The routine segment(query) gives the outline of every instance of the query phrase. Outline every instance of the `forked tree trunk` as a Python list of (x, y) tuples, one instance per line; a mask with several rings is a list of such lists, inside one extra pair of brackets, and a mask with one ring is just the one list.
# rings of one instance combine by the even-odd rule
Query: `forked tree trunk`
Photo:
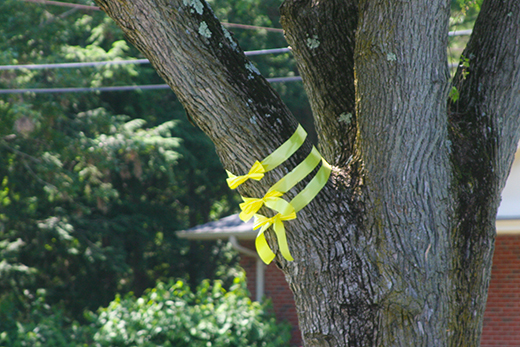
[[(282, 23), (298, 64), (314, 112), (321, 153), (334, 167), (329, 183), (295, 220), (286, 222), (290, 250), (296, 261), (288, 262), (278, 255), (275, 261), (284, 272), (294, 294), (305, 346), (478, 346), (490, 275), (495, 230), (494, 225), (500, 192), (504, 185), (520, 135), (520, 4), (517, 0), (485, 1), (465, 55), (470, 59), (469, 76), (459, 71), (454, 81), (461, 98), (448, 104), (449, 78), (446, 53), (450, 1), (420, 0), (412, 2), (363, 0), (286, 0), (282, 7)], [(246, 173), (254, 162), (270, 154), (295, 131), (296, 121), (271, 87), (255, 70), (227, 31), (221, 27), (206, 3), (196, 0), (95, 0), (122, 27), (131, 42), (141, 50), (176, 93), (188, 112), (215, 144), (224, 168), (236, 173)], [(312, 146), (307, 141), (293, 157), (260, 182), (246, 183), (238, 189), (243, 196), (260, 196), (282, 175), (306, 157)], [(268, 236), (273, 249), (277, 247), (272, 235)], [(295, 188), (299, 191), (310, 178)]]

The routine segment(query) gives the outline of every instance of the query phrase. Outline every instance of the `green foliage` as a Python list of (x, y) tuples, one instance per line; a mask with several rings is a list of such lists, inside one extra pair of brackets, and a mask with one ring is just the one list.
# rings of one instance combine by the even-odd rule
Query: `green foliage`
[[(3, 95), (0, 101), (0, 277), (0, 308), (13, 315), (0, 320), (1, 328), (14, 331), (8, 322), (20, 321), (24, 328), (17, 333), (27, 336), (40, 326), (48, 326), (48, 331), (71, 325), (73, 321), (86, 322), (82, 312), (107, 305), (115, 294), (132, 292), (139, 296), (158, 281), (168, 282), (172, 278), (182, 278), (193, 287), (204, 279), (222, 279), (228, 288), (236, 272), (237, 254), (224, 242), (190, 242), (176, 238), (175, 231), (188, 228), (235, 212), (237, 197), (225, 184), (225, 174), (209, 139), (187, 121), (184, 110), (170, 90), (104, 93), (26, 94)], [(125, 60), (143, 57), (136, 49), (125, 42), (121, 31), (103, 12), (79, 10), (12, 0), (1, 0), (0, 5), (0, 65), (59, 63), (86, 61)], [(150, 65), (129, 64), (82, 68), (0, 71), (0, 88), (31, 88), (86, 87), (164, 83)], [(278, 1), (227, 1), (215, 0), (211, 5), (224, 21), (279, 27)], [(286, 47), (283, 35), (263, 30), (254, 32), (237, 29), (233, 33), (245, 50)], [(266, 77), (292, 76), (298, 73), (289, 54), (255, 57), (254, 62)], [(274, 85), (303, 124), (309, 123), (310, 111), (301, 84), (287, 83)], [(50, 311), (40, 317), (40, 297), (33, 294), (45, 288), (45, 302)], [(37, 345), (40, 337), (50, 339), (41, 329), (27, 345)], [(75, 2), (92, 5), (89, 0), (79, 0)], [(48, 323), (42, 324), (44, 317), (52, 317)]]
[[(482, 0), (452, 0), (451, 2), (450, 31), (472, 29), (474, 23), (480, 11), (480, 7), (482, 3)], [(462, 53), (469, 39), (469, 35), (462, 36), (454, 36), (449, 38), (448, 47), (449, 63), (458, 63)]]
[(452, 86), (449, 94), (449, 98), (453, 101), (451, 102), (456, 102), (459, 98), (459, 93), (458, 89), (454, 86)]
[(456, 0), (456, 5), (464, 15), (470, 10), (474, 10), (479, 13), (483, 0)]
[[(30, 303), (25, 307), (26, 311), (21, 311), (17, 309), (11, 300), (16, 300), (14, 293), (9, 295), (0, 300), (0, 346), (13, 347), (72, 347), (89, 346), (92, 342), (92, 337), (95, 332), (90, 326), (86, 325), (82, 326), (75, 322), (71, 322), (62, 309), (55, 306), (49, 306), (45, 301), (45, 290), (42, 289), (37, 292), (35, 297), (29, 298), (25, 301)], [(23, 296), (32, 296), (28, 291), (24, 291)]]
[(268, 303), (260, 304), (249, 299), (245, 284), (244, 274), (237, 276), (228, 292), (219, 280), (212, 284), (206, 279), (192, 292), (185, 282), (158, 283), (156, 287), (148, 290), (139, 299), (128, 293), (123, 299), (119, 296), (105, 308), (100, 309), (98, 313), (89, 313), (89, 323), (82, 325), (69, 321), (60, 309), (45, 304), (45, 291), (40, 290), (28, 309), (30, 320), (26, 320), (7, 300), (0, 301), (0, 327), (3, 332), (0, 335), (0, 345), (13, 347), (36, 346), (70, 347), (75, 346), (139, 347), (172, 346), (204, 347), (208, 346), (221, 347), (264, 346), (275, 347), (287, 346), (290, 339), (290, 325), (276, 322)]
[[(67, 315), (80, 319), (85, 308), (93, 310), (108, 303), (115, 293), (132, 291), (139, 295), (158, 280), (181, 276), (196, 284), (204, 278), (231, 278), (234, 273), (235, 252), (220, 242), (192, 243), (175, 238), (175, 230), (184, 229), (230, 213), (235, 197), (225, 185), (225, 175), (210, 141), (186, 121), (183, 109), (171, 91), (142, 92), (5, 95), (0, 101), (0, 269), (2, 275), (0, 294), (45, 288), (49, 305), (62, 304)], [(127, 59), (140, 56), (135, 49), (127, 45), (120, 30), (101, 12), (86, 12), (9, 0), (0, 2), (0, 64), (26, 64)], [(0, 88), (20, 88), (116, 85), (162, 83), (150, 66), (109, 65), (97, 68), (5, 71), (0, 72)], [(21, 307), (27, 296), (15, 302)]]
[(218, 347), (265, 346), (274, 347), (287, 345), (290, 338), (290, 326), (286, 324), (278, 324), (269, 312), (269, 305), (252, 302), (248, 297), (243, 275), (236, 278), (229, 291), (224, 290), (221, 282), (217, 281), (212, 284), (206, 280), (199, 285), (195, 292), (191, 292), (188, 286), (181, 281), (168, 284), (160, 283), (137, 299), (129, 295), (122, 299), (118, 297), (106, 308), (101, 310), (96, 323), (101, 325), (94, 338), (97, 346), (177, 346), (201, 347), (212, 346)]

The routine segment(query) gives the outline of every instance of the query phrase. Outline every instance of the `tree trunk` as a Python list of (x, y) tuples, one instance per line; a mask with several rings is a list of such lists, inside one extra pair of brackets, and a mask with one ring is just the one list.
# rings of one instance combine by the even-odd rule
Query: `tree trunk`
[[(475, 346), (479, 345), (493, 250), (495, 217), (500, 196), (520, 134), (520, 25), (520, 6), (517, 0), (485, 1), (465, 56), (470, 57), (470, 74), (464, 78), (461, 70), (454, 79), (461, 98), (448, 104), (449, 79), (446, 52), (450, 2), (437, 0), (402, 1), (348, 0), (303, 1), (287, 0), (282, 7), (282, 22), (296, 58), (313, 109), (322, 155), (334, 165), (332, 177), (316, 198), (298, 213), (298, 219), (285, 222), (293, 263), (277, 255), (275, 262), (284, 272), (294, 294), (305, 346)], [(254, 69), (229, 33), (221, 26), (206, 3), (196, 0), (95, 0), (122, 27), (131, 42), (141, 50), (176, 93), (190, 115), (215, 144), (224, 168), (235, 173), (247, 173), (254, 161), (263, 159), (281, 145), (296, 130), (297, 122), (266, 81)], [(262, 196), (272, 184), (305, 158), (313, 146), (307, 141), (290, 159), (259, 182), (247, 182), (238, 189), (243, 196)], [(312, 176), (293, 189), (299, 192)], [(267, 235), (273, 249), (277, 249), (272, 235)]]

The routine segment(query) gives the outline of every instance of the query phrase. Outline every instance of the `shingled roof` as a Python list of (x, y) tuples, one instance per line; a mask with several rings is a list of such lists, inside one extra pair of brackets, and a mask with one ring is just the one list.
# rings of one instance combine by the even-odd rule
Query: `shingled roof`
[(183, 238), (191, 240), (204, 240), (227, 239), (231, 236), (235, 236), (239, 240), (254, 240), (258, 231), (253, 231), (253, 221), (251, 220), (245, 224), (239, 217), (237, 213), (219, 220), (196, 226), (186, 230), (178, 231), (176, 235), (180, 238)]

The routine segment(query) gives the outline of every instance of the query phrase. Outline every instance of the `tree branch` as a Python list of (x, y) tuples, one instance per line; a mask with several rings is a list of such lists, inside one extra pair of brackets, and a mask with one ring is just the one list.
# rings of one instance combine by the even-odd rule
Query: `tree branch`
[[(270, 154), (291, 136), (297, 127), (297, 122), (272, 88), (255, 70), (236, 43), (220, 24), (204, 1), (193, 0), (96, 0), (97, 4), (114, 19), (127, 35), (129, 40), (148, 58), (160, 75), (171, 87), (195, 122), (210, 138), (216, 146), (217, 152), (226, 169), (240, 175), (248, 172), (255, 160), (261, 160)], [(303, 262), (310, 257), (321, 256), (319, 247), (310, 247), (306, 241), (310, 236), (322, 241), (328, 237), (319, 227), (326, 224), (330, 214), (328, 206), (316, 208), (320, 205), (314, 202), (299, 212), (297, 220), (288, 222), (286, 227), (289, 245), (293, 256)], [(261, 197), (279, 179), (303, 160), (312, 149), (310, 141), (306, 141), (302, 147), (283, 165), (269, 173), (259, 182), (247, 182), (238, 188), (243, 196)], [(334, 193), (332, 184), (328, 184), (318, 196), (328, 196), (327, 200), (337, 199), (342, 206), (348, 201)], [(297, 272), (298, 262), (287, 263), (282, 259), (280, 264)], [(315, 175), (311, 174), (294, 189), (298, 191)], [(289, 191), (286, 198), (291, 199), (295, 193)], [(277, 243), (270, 243), (275, 250)], [(323, 213), (316, 212), (325, 209)]]
[[(511, 166), (520, 136), (520, 25), (520, 2), (513, 0), (503, 1), (484, 1), (470, 40), (460, 59), (466, 60), (466, 66), (459, 66), (453, 82), (459, 93), (459, 99), (449, 103), (452, 142), (454, 160), (465, 176), (474, 176), (483, 186), (475, 190), (485, 189), (493, 196), (500, 192), (504, 186)], [(485, 180), (482, 172), (486, 171), (489, 177)], [(490, 163), (487, 168), (483, 168), (484, 163)]]
[[(272, 152), (292, 134), (297, 126), (296, 121), (277, 94), (247, 59), (229, 32), (223, 28), (206, 3), (198, 0), (125, 0), (121, 1), (95, 0), (101, 9), (108, 13), (124, 31), (128, 38), (150, 61), (159, 74), (170, 86), (184, 106), (187, 112), (214, 143), (225, 168), (236, 173), (246, 173), (256, 159), (260, 160)], [(268, 178), (264, 184), (273, 183)]]
[[(463, 62), (455, 75), (453, 85), (458, 90), (459, 99), (449, 101), (449, 136), (452, 148), (451, 159), (454, 176), (454, 216), (450, 219), (458, 222), (454, 226), (451, 240), (454, 251), (460, 253), (455, 258), (453, 283), (457, 289), (455, 306), (460, 308), (452, 323), (460, 331), (473, 331), (477, 339), (482, 327), (475, 322), (463, 320), (455, 322), (456, 317), (478, 316), (484, 313), (485, 300), (475, 300), (476, 293), (486, 293), (489, 282), (494, 245), (496, 215), (500, 200), (500, 194), (505, 184), (514, 156), (520, 136), (520, 28), (520, 2), (513, 0), (498, 1), (486, 0), (483, 4), (471, 37), (461, 59)], [(467, 345), (471, 336), (461, 336), (461, 340), (454, 341), (458, 345)]]
[(296, 0), (285, 0), (281, 8), (281, 23), (284, 28), (286, 38), (292, 48), (312, 108), (320, 144), (320, 150), (328, 161), (338, 166), (344, 166), (352, 154), (356, 130), (354, 71), (354, 57), (355, 35), (358, 14), (356, 1), (350, 1), (330, 0), (317, 2), (313, 0), (300, 1)]

